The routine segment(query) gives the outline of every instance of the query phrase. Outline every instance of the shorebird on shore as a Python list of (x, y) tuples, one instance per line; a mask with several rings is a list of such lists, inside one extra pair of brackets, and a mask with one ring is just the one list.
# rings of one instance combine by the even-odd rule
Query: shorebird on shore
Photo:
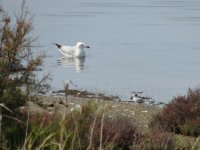
[(144, 92), (132, 92), (133, 95), (130, 97), (131, 101), (135, 102), (141, 104), (139, 103), (153, 104), (154, 104), (155, 100), (150, 97), (141, 96), (141, 94)]
[(144, 103), (144, 101), (145, 99), (137, 94), (136, 93), (132, 96), (131, 97), (130, 99), (134, 102), (140, 103)]

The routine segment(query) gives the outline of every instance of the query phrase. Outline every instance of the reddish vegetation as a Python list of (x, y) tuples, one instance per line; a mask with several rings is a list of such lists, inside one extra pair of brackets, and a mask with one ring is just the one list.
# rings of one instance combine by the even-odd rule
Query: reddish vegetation
[(119, 149), (120, 148), (124, 149), (125, 148), (129, 147), (140, 140), (142, 136), (142, 134), (135, 125), (132, 124), (128, 118), (123, 118), (119, 116), (114, 117), (116, 118), (110, 118), (106, 117), (103, 124), (100, 122), (100, 118), (99, 120), (96, 124), (94, 131), (94, 139), (96, 147), (97, 149), (100, 143), (100, 139), (101, 129), (102, 125), (103, 125), (102, 136), (102, 144), (104, 148), (108, 143), (113, 143), (115, 148)]
[(151, 127), (156, 128), (161, 128), (167, 131), (174, 132), (180, 134), (195, 136), (199, 136), (200, 134), (200, 89), (198, 88), (193, 90), (191, 89), (188, 90), (188, 94), (185, 96), (180, 96), (176, 97), (166, 106), (164, 108), (162, 112), (156, 115), (155, 115), (150, 124)]

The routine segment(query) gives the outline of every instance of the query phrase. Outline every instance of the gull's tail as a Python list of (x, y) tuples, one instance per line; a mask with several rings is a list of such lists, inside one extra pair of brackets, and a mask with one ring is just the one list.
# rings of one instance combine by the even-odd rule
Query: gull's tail
[(62, 46), (56, 43), (51, 43), (57, 46), (59, 48)]

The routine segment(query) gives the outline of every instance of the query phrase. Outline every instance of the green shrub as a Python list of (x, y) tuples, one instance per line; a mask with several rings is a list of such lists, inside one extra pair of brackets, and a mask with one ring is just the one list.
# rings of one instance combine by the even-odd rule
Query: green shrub
[(35, 39), (31, 36), (33, 27), (32, 26), (32, 16), (30, 16), (25, 6), (25, 2), (23, 2), (21, 9), (21, 14), (15, 18), (10, 17), (7, 12), (2, 9), (0, 11), (1, 22), (0, 29), (0, 73), (1, 71), (0, 78), (0, 103), (4, 103), (10, 109), (14, 110), (20, 106), (24, 105), (28, 98), (30, 93), (37, 89), (38, 90), (42, 82), (37, 82), (34, 72), (38, 67), (38, 66), (42, 64), (43, 55), (36, 56), (36, 54), (33, 54), (34, 49), (34, 45)]
[(7, 120), (6, 124), (13, 124), (11, 125), (10, 125), (5, 128), (4, 129), (3, 134), (4, 132), (3, 137), (4, 135), (6, 142), (7, 140), (7, 147), (9, 147), (9, 149), (16, 149), (16, 147), (14, 146), (23, 144), (25, 135), (26, 130), (25, 132), (24, 128), (25, 127), (21, 124), (13, 120)]
[[(36, 78), (35, 72), (42, 63), (44, 55), (36, 55), (35, 50), (35, 45), (36, 39), (32, 35), (33, 26), (32, 25), (32, 17), (29, 13), (25, 5), (25, 1), (22, 2), (21, 8), (21, 12), (19, 15), (15, 15), (15, 17), (10, 17), (6, 11), (1, 6), (0, 13), (0, 19), (1, 17), (0, 26), (0, 103), (8, 108), (15, 113), (11, 113), (2, 107), (0, 110), (0, 118), (3, 117), (1, 121), (0, 141), (1, 143), (1, 137), (6, 137), (3, 139), (9, 141), (2, 141), (5, 143), (13, 144), (13, 141), (21, 142), (25, 139), (21, 139), (25, 132), (21, 132), (21, 128), (25, 128), (16, 122), (14, 124), (11, 120), (15, 121), (16, 118), (25, 120), (26, 118), (22, 117), (18, 110), (19, 106), (24, 106), (30, 100), (32, 95), (37, 91), (40, 91), (43, 87), (47, 85), (48, 76), (44, 77), (41, 81), (37, 81)], [(16, 134), (21, 135), (16, 139)], [(1, 144), (0, 147), (1, 150)]]

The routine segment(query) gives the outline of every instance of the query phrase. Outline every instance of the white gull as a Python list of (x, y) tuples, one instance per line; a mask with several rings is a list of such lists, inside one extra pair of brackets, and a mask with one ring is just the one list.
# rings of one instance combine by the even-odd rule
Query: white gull
[(56, 45), (63, 55), (67, 56), (68, 57), (80, 57), (78, 58), (83, 57), (85, 57), (85, 53), (84, 48), (90, 48), (90, 47), (86, 45), (82, 42), (79, 42), (75, 45), (77, 46), (63, 46), (59, 44), (55, 43), (52, 43)]

